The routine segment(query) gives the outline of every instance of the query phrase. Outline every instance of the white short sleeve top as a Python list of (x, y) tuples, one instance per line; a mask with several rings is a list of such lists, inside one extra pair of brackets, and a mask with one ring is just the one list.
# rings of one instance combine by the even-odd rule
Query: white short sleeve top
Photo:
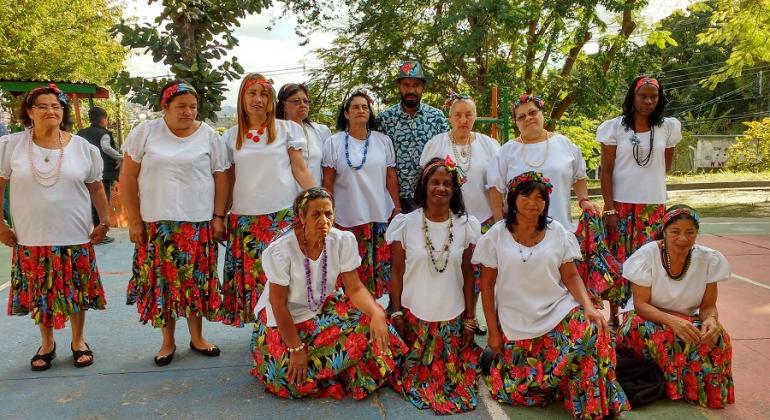
[(19, 244), (26, 246), (79, 245), (89, 242), (89, 236), (93, 228), (91, 213), (91, 199), (86, 184), (101, 181), (103, 169), (103, 163), (99, 149), (80, 136), (74, 135), (64, 148), (58, 181), (52, 187), (45, 187), (39, 184), (33, 174), (30, 161), (30, 147), (32, 153), (31, 157), (36, 168), (44, 173), (55, 172), (55, 167), (59, 161), (59, 150), (44, 149), (31, 142), (31, 130), (24, 131), (0, 137), (0, 177), (9, 180), (10, 207), (14, 230)]
[(657, 240), (646, 244), (633, 253), (623, 264), (623, 276), (630, 281), (638, 285), (651, 288), (651, 298), (650, 303), (657, 308), (687, 315), (695, 315), (699, 308), (708, 283), (720, 282), (729, 279), (731, 273), (729, 264), (723, 254), (716, 250), (696, 244), (692, 250), (690, 266), (684, 276), (678, 280), (671, 279), (667, 274), (662, 264), (660, 247)]
[[(307, 149), (303, 153), (306, 165), (313, 175), (316, 185), (322, 185), (322, 168), (321, 164), (323, 151), (323, 145), (328, 138), (332, 135), (330, 130), (326, 125), (315, 123), (305, 124), (307, 136)], [(302, 189), (298, 184), (298, 190)]]
[[(461, 266), (463, 253), (471, 244), (475, 244), (480, 235), (480, 224), (475, 217), (452, 215), (452, 231), (453, 239), (449, 249), (449, 259), (447, 267), (443, 273), (438, 272), (433, 266), (427, 250), (423, 225), (423, 209), (417, 209), (407, 214), (399, 214), (392, 220), (384, 236), (388, 243), (400, 242), (405, 251), (406, 262), (401, 299), (402, 306), (409, 309), (420, 320), (432, 322), (453, 320), (465, 310), (463, 288), (464, 281)], [(434, 222), (426, 220), (431, 241), (436, 249), (434, 256), (438, 264), (444, 261), (445, 255), (442, 249), (448, 235), (450, 221)]]
[(241, 215), (263, 215), (273, 213), (291, 207), (299, 189), (292, 172), (292, 168), (288, 151), (291, 148), (303, 151), (308, 146), (302, 127), (293, 121), (276, 120), (276, 138), (268, 145), (267, 129), (262, 136), (255, 137), (258, 141), (244, 139), (240, 150), (235, 150), (238, 126), (232, 127), (225, 132), (223, 138), (230, 161), (234, 164), (235, 179), (231, 212)]
[(226, 171), (230, 166), (223, 143), (214, 129), (205, 123), (201, 123), (198, 129), (188, 137), (179, 137), (172, 133), (166, 124), (164, 118), (143, 122), (131, 130), (121, 150), (134, 161), (141, 164), (138, 180), (141, 218), (146, 222), (154, 222), (163, 220), (176, 221), (199, 222), (211, 220), (214, 209), (214, 186), (213, 173)]
[(425, 145), (419, 162), (422, 167), (433, 158), (445, 158), (448, 154), (465, 172), (468, 180), (462, 187), (462, 193), (467, 212), (481, 222), (487, 221), (493, 215), (487, 192), (488, 181), (487, 176), (487, 167), (493, 164), (500, 147), (499, 143), (490, 137), (480, 133), (473, 133), (475, 138), (470, 147), (470, 166), (464, 163), (469, 158), (455, 155), (454, 150), (460, 152), (459, 145), (454, 149), (448, 133), (442, 133), (434, 137)]
[(579, 305), (561, 280), (560, 268), (563, 264), (581, 258), (579, 245), (573, 233), (569, 232), (557, 221), (552, 221), (548, 226), (543, 240), (533, 247), (526, 247), (517, 243), (505, 224), (505, 220), (500, 220), (479, 240), (471, 262), (498, 269), (494, 292), (499, 321), (506, 337), (510, 340), (518, 340), (539, 337), (553, 329), (571, 310)]
[[(316, 316), (319, 312), (312, 311), (308, 305), (306, 274), (304, 266), (304, 257), (293, 229), (271, 243), (262, 255), (262, 263), (267, 279), (266, 287), (255, 308), (255, 314), (259, 314), (262, 309), (266, 309), (268, 327), (276, 327), (276, 323), (269, 297), (271, 284), (290, 287), (287, 305), (295, 324), (308, 320)], [(352, 233), (332, 228), (325, 239), (325, 245), (327, 253), (327, 279), (322, 279), (322, 256), (310, 261), (312, 297), (316, 302), (334, 293), (337, 277), (342, 273), (355, 270), (361, 262), (355, 237)], [(323, 280), (327, 285), (326, 296), (321, 296)]]
[(643, 133), (635, 133), (639, 140), (639, 159), (644, 159), (649, 153), (650, 134), (654, 132), (652, 156), (647, 166), (643, 167), (638, 164), (634, 158), (632, 138), (635, 132), (622, 125), (622, 116), (602, 123), (597, 130), (597, 139), (600, 143), (610, 146), (616, 146), (615, 166), (613, 172), (613, 199), (618, 202), (642, 204), (662, 204), (666, 203), (665, 164), (665, 149), (675, 147), (682, 138), (680, 122), (674, 118), (664, 118), (662, 125), (655, 127), (651, 131)]
[(580, 149), (568, 138), (558, 133), (554, 133), (548, 140), (539, 143), (527, 144), (516, 141), (509, 141), (503, 145), (497, 155), (495, 162), (488, 167), (488, 188), (494, 187), (503, 194), (507, 194), (507, 182), (524, 172), (537, 171), (548, 177), (553, 185), (553, 191), (550, 196), (549, 216), (560, 223), (567, 229), (573, 232), (577, 229), (577, 223), (571, 218), (570, 203), (572, 186), (576, 181), (586, 178), (586, 165)]
[(335, 223), (347, 228), (373, 222), (386, 223), (395, 207), (386, 187), (387, 169), (395, 166), (395, 155), (393, 145), (389, 137), (377, 131), (371, 131), (366, 160), (361, 169), (355, 170), (348, 163), (346, 157), (346, 144), (347, 142), (349, 160), (354, 167), (360, 166), (364, 156), (365, 141), (351, 137), (346, 141), (346, 132), (342, 131), (331, 136), (324, 144), (322, 167), (335, 169), (336, 175), (334, 186), (335, 206)]

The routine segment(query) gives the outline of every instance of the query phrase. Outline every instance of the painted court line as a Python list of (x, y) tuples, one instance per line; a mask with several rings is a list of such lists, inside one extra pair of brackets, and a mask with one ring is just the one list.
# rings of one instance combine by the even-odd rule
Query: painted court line
[[(736, 279), (750, 284), (770, 290), (770, 286), (753, 280), (736, 274), (732, 272), (731, 276)], [(0, 288), (1, 291), (3, 289), (1, 288)]]
[(493, 420), (508, 420), (509, 416), (505, 413), (498, 402), (494, 399), (492, 397), (488, 389), (484, 380), (481, 377), (479, 380), (479, 387), (477, 393), (481, 401), (484, 405), (488, 413)]
[(12, 281), (7, 281), (7, 282), (1, 285), (0, 286), (0, 291), (1, 291), (10, 286), (11, 282)]

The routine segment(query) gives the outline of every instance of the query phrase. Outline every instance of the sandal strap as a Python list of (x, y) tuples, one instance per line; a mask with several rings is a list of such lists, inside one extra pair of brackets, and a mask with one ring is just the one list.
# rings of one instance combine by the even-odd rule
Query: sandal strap
[(88, 344), (89, 343), (84, 343), (87, 348), (86, 350), (74, 350), (71, 346), (71, 350), (73, 354), (73, 356), (76, 360), (83, 356), (88, 356), (93, 357), (93, 353)]
[(53, 358), (53, 352), (49, 353), (41, 354), (36, 354), (31, 360), (31, 362), (34, 362), (40, 360), (47, 362), (50, 362)]

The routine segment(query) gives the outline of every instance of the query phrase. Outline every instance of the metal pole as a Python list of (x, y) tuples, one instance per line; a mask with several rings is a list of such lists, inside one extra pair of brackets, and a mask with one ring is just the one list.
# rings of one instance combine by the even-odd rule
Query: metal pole
[[(492, 85), (491, 90), (491, 117), (498, 120), (498, 89), (497, 85)], [(498, 139), (498, 125), (496, 121), (491, 127), (490, 136), (495, 139)]]

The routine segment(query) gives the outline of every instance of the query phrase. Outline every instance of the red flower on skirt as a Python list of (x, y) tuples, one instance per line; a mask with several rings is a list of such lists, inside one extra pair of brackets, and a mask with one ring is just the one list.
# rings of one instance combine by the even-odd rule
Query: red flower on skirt
[(280, 358), (285, 352), (286, 348), (279, 333), (276, 328), (269, 328), (267, 332), (266, 342), (269, 353), (276, 359)]
[(364, 334), (356, 333), (351, 333), (346, 339), (344, 345), (345, 349), (348, 353), (350, 360), (357, 360), (361, 358), (366, 350), (368, 342), (366, 337)]
[(318, 334), (313, 342), (313, 347), (322, 347), (329, 346), (336, 342), (340, 335), (340, 329), (337, 325), (333, 325), (325, 330)]

